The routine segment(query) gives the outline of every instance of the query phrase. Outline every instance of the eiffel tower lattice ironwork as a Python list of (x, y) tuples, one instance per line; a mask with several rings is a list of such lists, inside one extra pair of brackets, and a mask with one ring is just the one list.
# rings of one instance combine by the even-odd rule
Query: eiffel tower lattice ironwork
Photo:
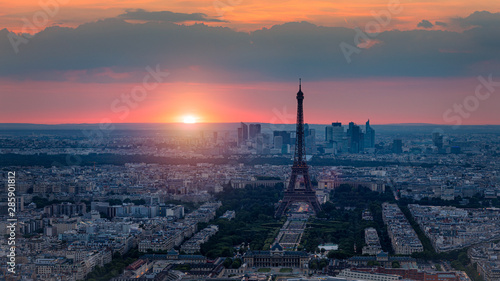
[[(297, 202), (301, 202), (308, 203), (311, 208), (313, 209), (316, 214), (321, 211), (321, 207), (316, 197), (315, 192), (312, 188), (309, 175), (308, 166), (306, 162), (304, 126), (303, 107), (304, 94), (301, 90), (301, 82), (299, 78), (299, 90), (297, 94), (297, 113), (296, 136), (295, 151), (294, 162), (292, 168), (292, 172), (289, 184), (284, 193), (284, 196), (275, 212), (275, 217), (280, 218), (292, 203)], [(303, 177), (304, 183), (304, 188), (297, 189), (296, 186), (299, 174)]]

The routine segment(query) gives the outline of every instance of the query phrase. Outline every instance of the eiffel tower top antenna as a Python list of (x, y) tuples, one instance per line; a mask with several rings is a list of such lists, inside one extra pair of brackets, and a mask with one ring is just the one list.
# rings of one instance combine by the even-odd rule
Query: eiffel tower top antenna
[(304, 128), (303, 105), (304, 94), (301, 90), (301, 78), (299, 78), (299, 90), (297, 93), (297, 111), (296, 134), (295, 152), (294, 159), (294, 165), (305, 166), (307, 165), (305, 161), (305, 149)]

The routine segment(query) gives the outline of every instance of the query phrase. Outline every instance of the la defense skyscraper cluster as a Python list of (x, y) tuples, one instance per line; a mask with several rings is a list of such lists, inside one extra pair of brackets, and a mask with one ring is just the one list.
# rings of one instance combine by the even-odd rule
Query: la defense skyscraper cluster
[[(284, 193), (284, 197), (280, 201), (274, 216), (278, 218), (283, 215), (291, 204), (295, 202), (301, 202), (308, 203), (311, 208), (313, 209), (316, 214), (321, 211), (321, 207), (312, 186), (309, 175), (309, 168), (306, 162), (306, 153), (305, 142), (304, 125), (303, 106), (304, 94), (301, 89), (301, 82), (299, 78), (299, 90), (296, 97), (297, 101), (297, 112), (296, 135), (296, 139), (294, 159), (290, 180), (287, 188)], [(302, 176), (303, 180), (303, 187), (300, 186), (299, 181), (299, 176)]]
[(338, 152), (342, 152), (357, 153), (365, 151), (367, 149), (371, 149), (375, 147), (375, 131), (370, 125), (370, 121), (368, 120), (365, 125), (365, 132), (362, 131), (361, 127), (352, 122), (349, 123), (347, 131), (345, 131), (343, 126), (341, 122), (333, 122), (331, 126), (325, 127), (325, 142), (331, 146), (335, 145), (335, 150)]

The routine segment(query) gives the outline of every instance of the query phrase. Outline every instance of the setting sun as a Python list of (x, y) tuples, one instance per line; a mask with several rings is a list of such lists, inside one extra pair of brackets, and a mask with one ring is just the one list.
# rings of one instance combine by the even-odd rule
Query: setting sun
[(197, 119), (196, 117), (190, 115), (188, 116), (184, 116), (183, 119), (183, 123), (188, 124), (192, 124), (196, 123)]

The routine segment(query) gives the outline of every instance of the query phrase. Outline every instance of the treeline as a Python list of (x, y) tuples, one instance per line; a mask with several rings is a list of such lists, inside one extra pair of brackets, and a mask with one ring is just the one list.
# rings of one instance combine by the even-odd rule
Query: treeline
[[(278, 165), (290, 165), (294, 162), (288, 157), (264, 157), (254, 156), (242, 157), (238, 159), (229, 159), (228, 157), (218, 158), (178, 158), (143, 155), (127, 155), (104, 153), (91, 153), (87, 155), (74, 155), (62, 154), (50, 155), (43, 153), (32, 155), (25, 155), (10, 153), (2, 154), (0, 161), (0, 166), (41, 166), (46, 167), (79, 165), (83, 166), (104, 165), (123, 165), (127, 163), (150, 163), (161, 164), (184, 165), (196, 165), (197, 163), (228, 164), (241, 163), (249, 165), (261, 165), (265, 164)], [(370, 161), (344, 160), (327, 158), (315, 157), (308, 164), (315, 166), (342, 166), (365, 167), (374, 167), (396, 165), (414, 165), (424, 167), (432, 167), (438, 164), (426, 163), (420, 164), (383, 161)]]
[(449, 261), (452, 267), (458, 270), (465, 271), (470, 278), (474, 281), (483, 281), (483, 279), (478, 273), (475, 265), (471, 263), (470, 259), (468, 258), (467, 253), (469, 247), (463, 249), (446, 252), (437, 253), (433, 247), (431, 242), (414, 219), (410, 211), (407, 206), (400, 204), (400, 208), (417, 234), (424, 248), (424, 252), (417, 252), (412, 254), (412, 257), (419, 259), (439, 261), (440, 260), (444, 260)]
[(309, 269), (314, 270), (321, 270), (328, 265), (328, 259), (321, 259), (313, 258), (315, 259), (311, 259), (309, 263)]
[[(209, 258), (224, 257), (233, 257), (235, 250), (234, 246), (245, 245), (249, 245), (251, 250), (261, 250), (266, 248), (266, 240), (272, 239), (282, 225), (274, 217), (275, 204), (279, 201), (282, 195), (283, 184), (279, 183), (272, 187), (266, 187), (262, 186), (253, 188), (249, 186), (242, 189), (234, 189), (229, 185), (225, 186), (223, 191), (217, 195), (217, 199), (221, 201), (222, 205), (217, 214), (219, 216), (228, 210), (233, 210), (237, 212), (235, 218), (229, 221), (226, 219), (217, 219), (211, 223), (219, 226), (219, 231), (205, 243), (201, 245), (201, 254), (205, 255)], [(242, 247), (241, 252), (245, 251)]]
[(416, 222), (411, 214), (411, 213), (407, 206), (404, 206), (400, 204), (400, 208), (403, 213), (412, 227), (415, 231), (424, 248), (424, 252), (416, 253), (415, 252), (416, 257), (423, 258), (427, 260), (432, 259), (435, 257), (437, 257), (435, 249), (434, 249), (430, 240), (424, 233), (421, 229), (417, 222)]
[(133, 248), (127, 253), (123, 257), (119, 252), (114, 253), (112, 261), (102, 267), (98, 266), (94, 268), (92, 272), (91, 272), (86, 276), (85, 280), (90, 281), (107, 281), (123, 273), (124, 268), (131, 264), (139, 258), (141, 254), (137, 249), (138, 248)]
[(127, 163), (146, 163), (167, 164), (180, 165), (184, 164), (189, 165), (195, 165), (198, 163), (203, 163), (224, 164), (229, 163), (229, 159), (214, 159), (210, 158), (202, 159), (194, 159), (174, 158), (154, 156), (144, 155), (132, 155), (110, 154), (99, 154), (93, 153), (86, 155), (77, 155), (79, 156), (65, 154), (49, 155), (45, 154), (29, 155), (14, 154), (3, 154), (0, 160), (0, 166), (41, 166), (45, 167), (78, 165), (82, 166), (105, 165), (124, 165)]
[(142, 205), (146, 204), (146, 201), (143, 199), (136, 199), (132, 200), (129, 198), (127, 198), (123, 200), (123, 201), (119, 199), (109, 199), (105, 202), (107, 202), (111, 205), (121, 205), (124, 203), (132, 203), (135, 205)]
[[(70, 199), (66, 200), (57, 200), (59, 199), (50, 200), (46, 198), (37, 196), (34, 196), (32, 200), (33, 203), (35, 203), (37, 208), (43, 208), (46, 206), (48, 206), (65, 202), (70, 203), (75, 203), (75, 201)], [(111, 205), (122, 205), (122, 203), (133, 203), (136, 205), (143, 205), (147, 202), (143, 199), (136, 199), (132, 200), (129, 198), (127, 198), (123, 200), (123, 201), (119, 199), (109, 199), (105, 202), (107, 202)], [(89, 211), (91, 206), (91, 201), (87, 200), (82, 200), (80, 202), (86, 203), (87, 211)]]
[(354, 245), (356, 240), (358, 240), (357, 233), (360, 228), (359, 223), (355, 221), (354, 216), (351, 216), (352, 212), (346, 212), (341, 221), (328, 221), (312, 220), (308, 222), (307, 227), (302, 238), (302, 241), (298, 249), (301, 250), (305, 250), (309, 252), (318, 252), (318, 245), (322, 244), (335, 242), (339, 244), (339, 248), (350, 254), (354, 254)]
[(242, 264), (242, 260), (239, 258), (231, 259), (233, 258), (226, 258), (223, 263), (223, 264), (225, 268), (231, 268), (235, 269), (240, 268)]
[(500, 207), (500, 200), (497, 198), (485, 198), (478, 193), (473, 196), (464, 198), (458, 196), (453, 200), (444, 200), (440, 198), (431, 198), (425, 197), (420, 200), (414, 200), (410, 198), (402, 198), (398, 201), (403, 205), (414, 204), (426, 205), (437, 206), (451, 206), (461, 208), (473, 208), (496, 207)]
[(476, 269), (476, 264), (472, 264), (470, 260), (467, 255), (468, 247), (463, 249), (446, 252), (436, 253), (437, 252), (432, 253), (428, 251), (413, 253), (412, 257), (419, 259), (431, 260), (438, 261), (442, 260), (449, 261), (452, 267), (457, 270), (465, 271), (470, 278), (474, 281), (482, 281), (484, 280), (479, 274)]
[[(317, 251), (318, 244), (331, 243), (338, 243), (340, 251), (331, 253), (341, 256), (350, 256), (362, 253), (362, 248), (364, 244), (364, 228), (372, 227), (377, 230), (381, 243), (382, 248), (387, 251), (392, 252), (390, 240), (387, 234), (386, 228), (382, 220), (382, 213), (381, 204), (384, 202), (393, 202), (394, 198), (390, 190), (383, 193), (374, 192), (364, 186), (354, 187), (347, 184), (343, 184), (336, 189), (331, 195), (331, 202), (328, 202), (323, 205), (323, 211), (318, 214), (316, 219), (309, 222), (303, 237), (302, 248), (311, 252)], [(366, 209), (371, 211), (374, 221), (362, 220), (362, 212)]]
[(32, 202), (35, 203), (37, 208), (44, 208), (45, 206), (49, 206), (53, 204), (57, 204), (65, 202), (71, 203), (75, 203), (75, 201), (73, 200), (57, 200), (59, 199), (49, 200), (49, 199), (37, 196), (35, 196), (32, 198)]
[(387, 251), (392, 252), (390, 241), (387, 235), (384, 224), (380, 224), (374, 221), (367, 221), (361, 219), (362, 210), (357, 209), (355, 210), (337, 210), (335, 217), (331, 220), (326, 220), (314, 219), (309, 222), (303, 237), (300, 249), (303, 249), (309, 252), (318, 252), (318, 245), (328, 243), (335, 243), (339, 245), (339, 249), (338, 254), (350, 256), (362, 254), (362, 248), (365, 244), (364, 235), (364, 229), (371, 227), (376, 229), (380, 237), (382, 248)]
[(337, 207), (353, 207), (363, 209), (369, 208), (373, 202), (374, 204), (380, 205), (384, 202), (395, 202), (394, 196), (392, 192), (389, 187), (386, 187), (386, 191), (381, 193), (373, 191), (366, 187), (362, 186), (354, 187), (348, 184), (342, 184), (330, 194), (332, 204), (333, 203)]

